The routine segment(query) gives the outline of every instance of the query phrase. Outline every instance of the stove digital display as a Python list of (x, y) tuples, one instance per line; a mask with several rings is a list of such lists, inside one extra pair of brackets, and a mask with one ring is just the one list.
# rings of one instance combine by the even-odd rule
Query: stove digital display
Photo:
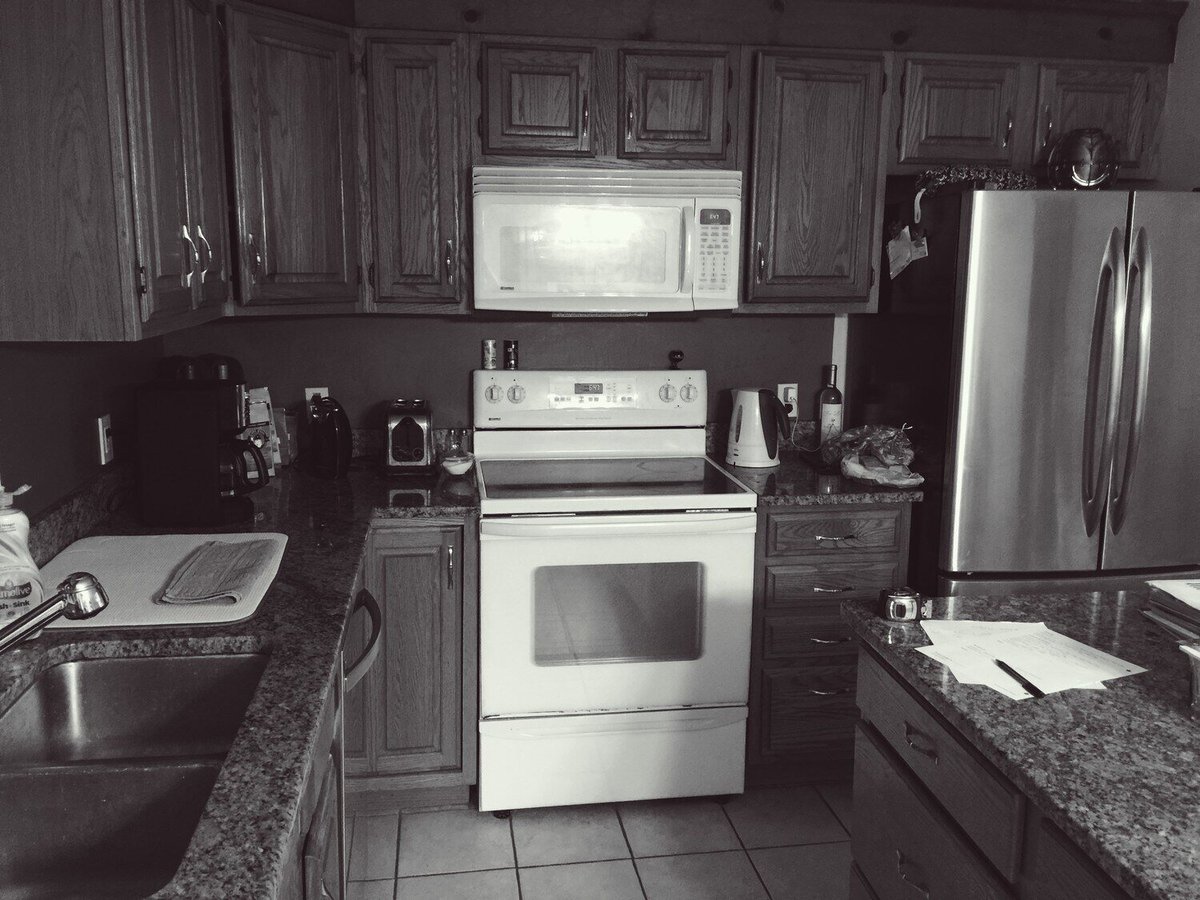
[(575, 383), (574, 388), (575, 394), (591, 395), (604, 394), (603, 382), (585, 382), (583, 383)]

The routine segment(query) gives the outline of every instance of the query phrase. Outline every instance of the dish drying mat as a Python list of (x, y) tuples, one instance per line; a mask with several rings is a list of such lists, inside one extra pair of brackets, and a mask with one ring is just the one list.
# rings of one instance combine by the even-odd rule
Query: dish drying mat
[[(80, 539), (63, 550), (40, 570), (47, 597), (68, 574), (81, 571), (96, 575), (109, 598), (109, 605), (93, 618), (75, 621), (59, 618), (46, 627), (57, 629), (98, 629), (128, 627), (205, 625), (242, 621), (253, 615), (276, 575), (288, 536), (276, 533), (239, 533), (136, 536), (99, 536)], [(234, 601), (163, 602), (164, 591), (175, 582), (186, 585), (210, 581), (213, 567), (196, 555), (216, 552), (229, 561), (230, 544), (264, 541), (261, 553), (235, 554), (242, 557), (240, 564), (235, 558), (232, 564), (245, 570), (236, 579), (240, 596)]]

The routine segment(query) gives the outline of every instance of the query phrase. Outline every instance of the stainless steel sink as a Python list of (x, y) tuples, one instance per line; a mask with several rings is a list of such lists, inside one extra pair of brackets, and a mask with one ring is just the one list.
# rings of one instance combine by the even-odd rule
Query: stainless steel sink
[(49, 668), (0, 717), (0, 893), (7, 900), (56, 897), (143, 898), (169, 882), (180, 863), (267, 662), (266, 654), (76, 661)]
[(44, 672), (0, 718), (0, 765), (92, 760), (144, 758), (224, 754), (230, 746), (269, 657), (261, 654), (211, 656), (86, 660), (61, 664)]
[(169, 882), (178, 867), (220, 769), (219, 759), (204, 762), (190, 761), (88, 764), (0, 771), (0, 806), (5, 824), (0, 833), (0, 893), (10, 900), (71, 897), (124, 898), (147, 896)]

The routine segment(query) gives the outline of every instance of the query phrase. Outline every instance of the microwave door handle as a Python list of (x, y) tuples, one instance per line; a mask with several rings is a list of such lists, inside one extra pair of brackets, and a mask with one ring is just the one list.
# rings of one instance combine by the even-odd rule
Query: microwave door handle
[(683, 234), (682, 265), (680, 293), (686, 296), (693, 296), (693, 288), (694, 266), (696, 251), (696, 220), (698, 213), (698, 204), (693, 204), (689, 209), (685, 209), (683, 213)]

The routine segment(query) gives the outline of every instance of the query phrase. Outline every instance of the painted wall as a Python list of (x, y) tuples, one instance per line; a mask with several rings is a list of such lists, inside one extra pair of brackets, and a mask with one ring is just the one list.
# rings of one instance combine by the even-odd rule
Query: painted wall
[(1200, 187), (1200, 11), (1199, 4), (1194, 2), (1189, 4), (1179, 24), (1175, 60), (1170, 71), (1165, 112), (1165, 122), (1161, 148), (1161, 167), (1158, 187), (1186, 190)]
[(133, 450), (129, 443), (133, 424), (133, 386), (152, 377), (154, 363), (162, 354), (161, 338), (130, 344), (108, 343), (0, 343), (0, 475), (8, 488), (29, 482), (35, 488), (18, 502), (31, 517), (86, 483), (99, 470), (95, 418), (106, 412), (112, 413), (117, 456), (130, 460)]
[(833, 317), (708, 317), (691, 320), (588, 320), (488, 321), (423, 317), (348, 316), (329, 319), (223, 320), (163, 338), (167, 354), (225, 353), (239, 358), (252, 385), (267, 384), (277, 405), (293, 406), (302, 403), (305, 387), (326, 386), (345, 408), (355, 427), (382, 427), (387, 400), (397, 397), (423, 397), (431, 403), (436, 427), (469, 424), (469, 371), (480, 367), (480, 341), (487, 338), (518, 340), (521, 368), (667, 368), (669, 350), (684, 351), (683, 367), (706, 369), (709, 374), (711, 422), (717, 415), (718, 391), (733, 387), (774, 386), (780, 381), (799, 381), (803, 398), (819, 389), (820, 366), (829, 360)]

